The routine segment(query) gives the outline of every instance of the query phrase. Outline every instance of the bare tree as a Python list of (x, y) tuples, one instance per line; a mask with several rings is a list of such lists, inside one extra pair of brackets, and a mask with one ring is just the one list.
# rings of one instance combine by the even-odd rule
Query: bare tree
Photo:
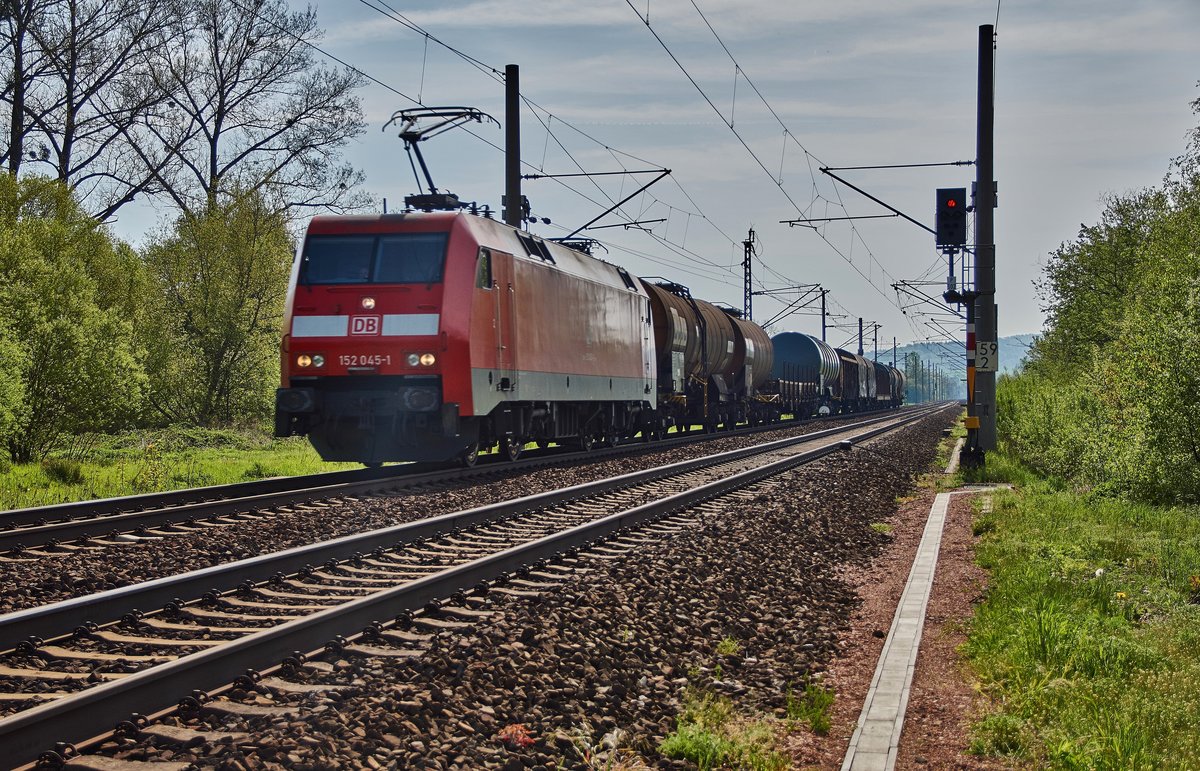
[(339, 159), (344, 145), (365, 130), (356, 90), (362, 79), (356, 71), (323, 68), (316, 63), (314, 44), (321, 36), (313, 9), (292, 13), (283, 0), (0, 0), (0, 121), (8, 140), (0, 159), (14, 175), (33, 162), (68, 184), (94, 217), (104, 220), (138, 196), (166, 195), (183, 213), (200, 214), (231, 190), (260, 193), (281, 211), (297, 212), (316, 207), (339, 211), (362, 206), (361, 173)]
[(0, 75), (0, 101), (7, 107), (0, 115), (0, 119), (5, 125), (6, 146), (0, 149), (0, 163), (4, 164), (12, 174), (17, 174), (25, 157), (25, 140), (34, 126), (25, 109), (26, 94), (35, 79), (45, 73), (45, 59), (29, 29), (39, 14), (45, 13), (45, 8), (57, 0), (0, 0), (0, 61), (9, 62)]
[(312, 44), (321, 37), (313, 8), (291, 13), (285, 0), (190, 0), (190, 13), (178, 20), (180, 39), (185, 41), (170, 63), (174, 104), (190, 124), (190, 137), (178, 151), (178, 174), (160, 179), (166, 193), (184, 213), (196, 214), (212, 207), (219, 197), (234, 191), (262, 194), (282, 211), (296, 212), (313, 206), (338, 211), (362, 205), (362, 198), (355, 191), (363, 174), (340, 160), (341, 148), (365, 129), (356, 90), (363, 80), (356, 71), (325, 69), (316, 63)]
[[(23, 160), (48, 167), (53, 176), (68, 184), (94, 215), (103, 220), (141, 193), (152, 192), (157, 175), (152, 164), (149, 168), (126, 146), (131, 130), (151, 119), (153, 112), (168, 96), (155, 72), (155, 60), (163, 56), (179, 7), (171, 0), (146, 4), (137, 0), (0, 0), (9, 4), (7, 43), (15, 58), (10, 88), (6, 88), (10, 110), (8, 162), (10, 171), (17, 172)], [(156, 164), (163, 165), (170, 154), (159, 152)]]

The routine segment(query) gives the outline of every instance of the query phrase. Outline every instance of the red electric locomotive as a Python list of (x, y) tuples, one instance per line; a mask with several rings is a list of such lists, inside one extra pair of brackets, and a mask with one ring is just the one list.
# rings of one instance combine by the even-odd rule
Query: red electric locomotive
[(277, 394), (276, 435), (308, 435), (323, 459), (365, 462), (473, 460), (479, 449), (497, 444), (515, 459), (526, 442), (572, 441), (589, 448), (594, 441), (635, 433), (655, 407), (657, 396), (653, 330), (647, 294), (640, 282), (618, 267), (487, 218), (460, 212), (314, 217), (297, 257), (289, 292), (282, 348), (282, 384)]

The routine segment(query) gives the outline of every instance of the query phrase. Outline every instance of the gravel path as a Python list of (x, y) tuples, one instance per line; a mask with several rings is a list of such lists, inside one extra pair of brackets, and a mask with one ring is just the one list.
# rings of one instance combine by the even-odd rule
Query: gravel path
[[(911, 492), (913, 476), (927, 471), (943, 429), (954, 417), (948, 412), (849, 453), (832, 456), (788, 474), (754, 496), (706, 514), (706, 526), (620, 560), (588, 559), (587, 571), (534, 600), (488, 594), (488, 606), (498, 614), (470, 631), (435, 636), (429, 653), (413, 660), (336, 658), (327, 672), (310, 676), (345, 689), (294, 698), (305, 706), (295, 718), (279, 717), (251, 726), (212, 717), (211, 723), (250, 731), (250, 737), (231, 745), (203, 745), (185, 750), (131, 744), (117, 753), (126, 758), (185, 761), (226, 768), (519, 768), (586, 767), (583, 753), (600, 745), (604, 736), (657, 767), (689, 767), (657, 756), (656, 745), (671, 731), (684, 687), (697, 682), (734, 695), (740, 707), (782, 714), (787, 687), (827, 668), (861, 600), (845, 578), (848, 566), (863, 567), (893, 540), (870, 527), (894, 514), (897, 497)], [(736, 656), (717, 655), (717, 645), (728, 636), (740, 645)]]

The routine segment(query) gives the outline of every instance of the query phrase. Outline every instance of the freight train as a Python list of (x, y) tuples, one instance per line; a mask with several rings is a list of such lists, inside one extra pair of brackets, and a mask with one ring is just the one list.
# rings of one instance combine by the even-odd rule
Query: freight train
[(735, 312), (693, 297), (685, 287), (663, 280), (642, 279), (587, 253), (486, 218), (463, 212), (415, 212), (364, 216), (319, 216), (311, 220), (291, 274), (281, 347), (281, 387), (277, 390), (275, 435), (307, 435), (323, 459), (375, 464), (387, 461), (475, 461), (481, 449), (495, 447), (514, 461), (529, 442), (569, 444), (584, 449), (637, 436), (649, 440), (676, 431), (729, 429), (739, 422), (767, 423), (786, 417), (897, 407), (903, 399), (903, 376), (895, 370), (794, 332), (769, 338), (763, 329)]

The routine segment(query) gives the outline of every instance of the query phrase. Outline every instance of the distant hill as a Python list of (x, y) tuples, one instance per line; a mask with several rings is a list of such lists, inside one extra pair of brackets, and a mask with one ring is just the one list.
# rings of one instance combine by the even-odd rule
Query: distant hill
[[(897, 360), (902, 361), (906, 353), (915, 352), (925, 361), (934, 362), (943, 367), (949, 367), (952, 360), (959, 363), (959, 366), (965, 366), (965, 354), (964, 343), (956, 344), (916, 343), (897, 347)], [(1032, 333), (1002, 337), (999, 341), (999, 372), (1004, 373), (1013, 373), (1019, 368), (1037, 335)], [(880, 360), (891, 364), (891, 348), (886, 351), (880, 350)]]
[[(907, 353), (916, 352), (924, 362), (933, 364), (955, 381), (960, 383), (960, 393), (953, 395), (959, 398), (965, 398), (965, 354), (964, 343), (960, 342), (956, 344), (916, 343), (897, 347), (896, 352), (897, 365), (903, 368), (903, 360)], [(1013, 373), (1020, 367), (1037, 334), (1024, 334), (1003, 337), (999, 341), (999, 372), (1004, 373)], [(886, 351), (881, 349), (879, 355), (880, 361), (891, 364), (892, 360), (892, 351), (889, 347)], [(865, 352), (869, 358), (873, 352), (869, 350)]]

